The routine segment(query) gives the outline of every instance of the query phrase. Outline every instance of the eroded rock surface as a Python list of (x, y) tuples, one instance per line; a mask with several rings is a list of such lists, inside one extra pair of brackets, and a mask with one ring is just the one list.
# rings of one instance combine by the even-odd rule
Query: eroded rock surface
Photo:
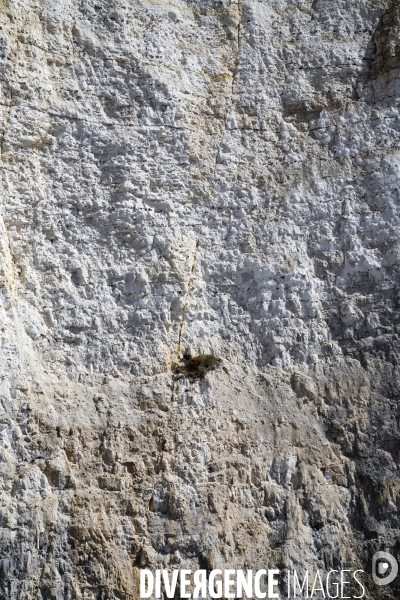
[[(5, 600), (138, 599), (138, 568), (364, 569), (369, 599), (398, 599), (399, 582), (378, 590), (370, 578), (372, 553), (383, 548), (399, 556), (399, 423), (400, 31), (399, 2), (386, 0), (266, 0), (212, 1), (0, 0), (1, 167), (0, 274), (1, 305), (0, 464), (0, 598)], [(198, 380), (181, 378), (173, 371), (184, 352), (214, 354), (223, 360), (216, 370)]]

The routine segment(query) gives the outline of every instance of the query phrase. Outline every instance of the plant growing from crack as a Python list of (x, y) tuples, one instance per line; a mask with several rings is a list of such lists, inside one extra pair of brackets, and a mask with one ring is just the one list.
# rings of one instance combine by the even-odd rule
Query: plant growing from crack
[(187, 358), (184, 363), (176, 368), (176, 373), (185, 375), (193, 379), (200, 378), (204, 377), (206, 373), (213, 370), (221, 363), (221, 359), (216, 357), (214, 354), (201, 354), (194, 357)]

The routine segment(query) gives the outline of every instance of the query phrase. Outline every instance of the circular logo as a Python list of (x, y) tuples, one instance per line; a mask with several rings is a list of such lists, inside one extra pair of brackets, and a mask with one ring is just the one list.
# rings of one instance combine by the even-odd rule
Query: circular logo
[(372, 574), (373, 580), (376, 585), (383, 586), (390, 584), (396, 577), (398, 573), (398, 564), (396, 559), (390, 554), (386, 552), (381, 551), (374, 554), (372, 561)]

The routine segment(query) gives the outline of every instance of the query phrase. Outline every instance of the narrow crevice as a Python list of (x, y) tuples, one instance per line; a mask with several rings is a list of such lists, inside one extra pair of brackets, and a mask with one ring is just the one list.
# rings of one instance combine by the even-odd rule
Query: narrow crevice
[[(9, 103), (7, 104), (2, 104), (3, 106), (7, 106), (6, 116), (4, 120), (4, 126), (3, 131), (0, 138), (0, 162), (4, 161), (3, 160), (3, 150), (5, 138), (10, 124), (12, 109), (14, 108), (13, 101), (13, 93), (11, 89), (9, 89), (9, 95), (8, 93)], [(13, 76), (16, 72), (16, 67), (18, 63), (19, 51), (19, 47), (20, 41), (18, 38), (17, 43), (17, 48), (13, 55), (11, 61), (13, 65)], [(14, 78), (12, 78), (10, 84), (10, 85), (14, 82)], [(15, 81), (18, 82), (18, 76)], [(24, 25), (27, 24), (25, 20)]]
[(199, 245), (199, 240), (197, 240), (194, 250), (192, 260), (190, 272), (185, 295), (181, 311), (182, 315), (178, 330), (178, 337), (176, 345), (176, 362), (178, 362), (180, 358), (181, 350), (181, 341), (183, 326), (184, 326), (186, 309), (190, 293), (193, 287), (195, 269), (196, 269), (197, 254)]
[(238, 13), (237, 36), (237, 54), (233, 71), (232, 76), (231, 96), (230, 107), (232, 107), (233, 103), (233, 96), (239, 62), (240, 54), (241, 34), (242, 14), (242, 10), (240, 0), (238, 0), (237, 9)]
[(2, 276), (0, 279), (0, 290), (3, 286), (8, 297), (9, 303), (9, 308), (14, 307), (15, 303), (15, 292), (14, 263), (9, 234), (4, 222), (1, 210), (0, 213), (0, 253), (3, 270)]
[(233, 104), (234, 87), (235, 87), (237, 72), (239, 64), (240, 53), (241, 35), (242, 11), (240, 0), (238, 0), (237, 5), (238, 18), (237, 31), (237, 50), (235, 62), (232, 73), (231, 80), (231, 87), (230, 100), (228, 104), (226, 114), (224, 126), (224, 130), (220, 141), (218, 145), (217, 151), (215, 156), (213, 172), (213, 188), (211, 196), (212, 198), (214, 196), (215, 190), (216, 170), (220, 153), (221, 142), (223, 138), (226, 131), (226, 121)]
[(5, 119), (3, 131), (0, 140), (0, 162), (2, 162), (3, 158), (3, 148), (6, 135), (9, 125), (11, 118), (11, 112), (13, 107), (12, 104), (12, 98), (11, 96), (10, 105), (9, 104), (8, 107), (7, 115)]

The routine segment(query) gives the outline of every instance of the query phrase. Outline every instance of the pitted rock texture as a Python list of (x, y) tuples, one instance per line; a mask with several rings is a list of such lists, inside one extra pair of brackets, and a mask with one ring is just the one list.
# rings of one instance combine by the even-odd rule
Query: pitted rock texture
[[(383, 548), (400, 558), (399, 434), (400, 19), (397, 0), (242, 0), (236, 1), (0, 0), (1, 169), (0, 272), (1, 310), (0, 461), (0, 598), (6, 600), (137, 599), (139, 568), (364, 569), (368, 599), (398, 599), (399, 579), (386, 588), (375, 587), (370, 576), (372, 553)], [(184, 353), (217, 355), (222, 363), (202, 380), (186, 380), (174, 371)]]

